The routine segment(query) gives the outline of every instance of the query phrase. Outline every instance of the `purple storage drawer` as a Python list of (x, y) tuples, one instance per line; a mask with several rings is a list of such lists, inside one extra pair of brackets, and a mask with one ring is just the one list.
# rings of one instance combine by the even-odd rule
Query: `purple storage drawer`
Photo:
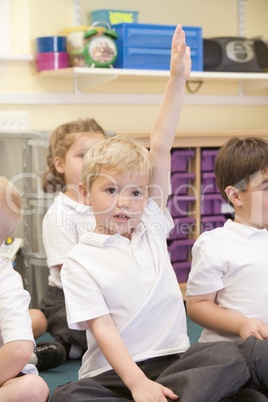
[(189, 208), (192, 203), (195, 202), (195, 196), (187, 195), (175, 195), (167, 202), (167, 207), (173, 217), (182, 216), (188, 216), (192, 213), (189, 212)]
[(191, 184), (195, 178), (195, 174), (193, 173), (173, 173), (171, 177), (171, 186), (172, 194), (180, 194), (185, 195), (183, 194), (188, 194), (188, 190), (191, 185)]
[(193, 150), (185, 150), (182, 149), (178, 150), (174, 150), (171, 155), (171, 172), (187, 172), (188, 168), (188, 164), (189, 160), (195, 156), (195, 151)]
[(203, 194), (205, 195), (201, 195), (201, 215), (219, 215), (223, 213), (223, 206), (227, 205), (227, 204), (223, 199), (220, 194)]
[(178, 218), (174, 218), (174, 227), (170, 233), (168, 238), (169, 240), (186, 239), (194, 232), (196, 228), (195, 225), (195, 219), (190, 217), (176, 217)]
[(191, 239), (187, 239), (185, 240), (175, 240), (168, 246), (171, 262), (183, 261), (187, 261), (188, 259), (189, 251), (193, 245), (195, 240)]
[(214, 171), (215, 160), (218, 152), (218, 148), (217, 150), (209, 150), (205, 149), (201, 151), (201, 171)]
[(175, 272), (177, 279), (179, 283), (187, 282), (189, 273), (191, 268), (191, 261), (185, 261), (183, 262), (177, 262), (173, 264), (173, 268)]
[(201, 173), (201, 192), (202, 194), (213, 193), (220, 193), (220, 192), (216, 184), (216, 177), (214, 172), (204, 172), (206, 173)]
[(215, 216), (210, 216), (202, 217), (201, 222), (201, 232), (212, 230), (218, 227), (222, 227), (226, 221), (226, 219), (223, 215), (217, 216), (219, 215), (213, 215)]

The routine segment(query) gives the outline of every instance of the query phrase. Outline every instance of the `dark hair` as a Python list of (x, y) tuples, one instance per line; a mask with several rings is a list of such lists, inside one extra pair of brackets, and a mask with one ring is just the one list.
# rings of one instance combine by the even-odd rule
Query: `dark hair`
[(222, 146), (219, 151), (216, 158), (215, 165), (216, 182), (223, 198), (228, 202), (229, 202), (228, 198), (224, 190), (225, 190), (227, 186), (233, 186), (241, 190), (245, 189), (250, 179), (250, 176), (260, 171), (266, 171), (268, 168), (268, 141), (255, 137), (250, 137), (243, 139), (241, 139), (234, 137)]
[(47, 158), (47, 170), (43, 176), (43, 191), (47, 193), (52, 193), (58, 191), (62, 191), (66, 185), (64, 174), (61, 174), (55, 169), (54, 159), (57, 155), (64, 160), (66, 154), (73, 143), (79, 135), (83, 135), (86, 133), (99, 134), (105, 138), (107, 137), (103, 128), (93, 119), (88, 119), (82, 120), (70, 122), (59, 126), (51, 133), (49, 141), (49, 148)]

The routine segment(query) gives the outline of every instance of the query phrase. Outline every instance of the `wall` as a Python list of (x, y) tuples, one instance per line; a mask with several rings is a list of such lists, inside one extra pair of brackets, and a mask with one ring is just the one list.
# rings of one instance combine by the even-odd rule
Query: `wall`
[[(166, 82), (162, 80), (149, 82), (128, 80), (121, 82), (112, 82), (86, 90), (91, 104), (78, 104), (76, 98), (71, 104), (57, 104), (56, 100), (51, 104), (42, 104), (37, 96), (35, 101), (27, 102), (27, 94), (44, 94), (55, 93), (55, 100), (58, 94), (73, 94), (73, 79), (57, 79), (42, 78), (36, 74), (34, 62), (12, 62), (0, 60), (0, 95), (3, 94), (0, 110), (28, 110), (30, 114), (30, 129), (35, 130), (49, 130), (66, 121), (88, 116), (95, 117), (105, 129), (118, 132), (150, 131), (159, 106), (159, 101), (146, 104), (129, 104), (119, 103), (113, 100), (113, 94), (163, 94)], [(191, 0), (143, 1), (127, 2), (123, 0), (113, 0), (113, 9), (127, 9), (139, 11), (139, 22), (146, 23), (195, 25), (203, 27), (203, 36), (238, 35), (238, 0)], [(35, 53), (35, 37), (61, 34), (63, 28), (74, 26), (73, 0), (10, 0), (11, 8), (11, 53)], [(186, 103), (183, 109), (180, 125), (180, 130), (228, 130), (267, 129), (268, 125), (267, 106), (195, 105)], [(245, 0), (245, 36), (250, 37), (262, 35), (268, 39), (268, 26), (267, 22), (268, 8), (268, 0)], [(81, 0), (81, 24), (87, 24), (87, 13), (93, 9), (111, 8), (111, 0)], [(237, 85), (214, 83), (204, 84), (199, 93), (237, 95)], [(110, 94), (110, 101), (104, 104), (94, 103), (94, 97), (100, 94)], [(23, 101), (9, 101), (6, 94), (26, 94)], [(267, 95), (267, 90), (260, 92), (261, 95)]]

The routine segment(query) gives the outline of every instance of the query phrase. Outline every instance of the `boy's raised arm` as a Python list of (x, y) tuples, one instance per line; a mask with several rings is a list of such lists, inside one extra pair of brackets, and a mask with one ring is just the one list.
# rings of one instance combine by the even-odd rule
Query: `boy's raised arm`
[(181, 25), (178, 25), (173, 36), (171, 53), (170, 70), (170, 75), (162, 104), (152, 129), (150, 140), (150, 152), (155, 164), (155, 170), (150, 195), (155, 200), (162, 210), (165, 208), (168, 194), (168, 189), (170, 165), (170, 153), (179, 121), (182, 107), (185, 89), (185, 83), (189, 77), (191, 68), (190, 49), (185, 43), (185, 35)]

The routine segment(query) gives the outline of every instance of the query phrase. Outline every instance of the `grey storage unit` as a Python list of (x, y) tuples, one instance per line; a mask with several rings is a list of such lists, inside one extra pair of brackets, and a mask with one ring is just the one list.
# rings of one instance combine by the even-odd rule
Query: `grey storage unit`
[(42, 220), (55, 195), (44, 193), (41, 188), (42, 175), (46, 168), (46, 159), (48, 148), (48, 144), (49, 132), (24, 132), (20, 133), (6, 132), (0, 132), (0, 175), (8, 178), (22, 193), (24, 201), (24, 212), (22, 220), (15, 234), (15, 237), (21, 237), (24, 241), (24, 245), (19, 257), (16, 260), (16, 269), (21, 273), (25, 288), (31, 293), (31, 307), (37, 307), (46, 290), (48, 281), (48, 270), (46, 262), (46, 258), (42, 242)]

